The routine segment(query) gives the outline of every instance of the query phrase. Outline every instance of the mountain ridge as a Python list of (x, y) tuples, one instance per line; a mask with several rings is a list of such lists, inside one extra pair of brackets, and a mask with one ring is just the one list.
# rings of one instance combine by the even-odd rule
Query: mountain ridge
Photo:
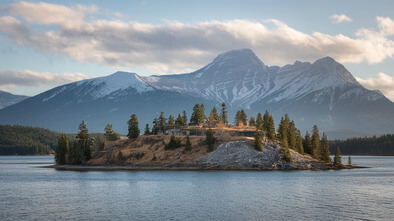
[[(205, 103), (207, 109), (215, 107), (219, 108), (223, 101), (229, 106), (229, 122), (237, 110), (245, 109), (248, 115), (255, 115), (268, 109), (274, 116), (276, 124), (286, 112), (302, 131), (310, 130), (315, 123), (323, 130), (332, 134), (331, 138), (343, 138), (354, 136), (376, 135), (391, 132), (394, 127), (394, 104), (379, 92), (368, 90), (361, 86), (345, 67), (329, 57), (319, 59), (312, 63), (299, 61), (283, 66), (267, 66), (249, 49), (240, 49), (220, 54), (210, 63), (194, 72), (176, 75), (162, 75), (142, 76), (132, 73), (120, 71), (108, 76), (84, 80), (60, 86), (0, 111), (0, 123), (18, 123), (23, 125), (46, 126), (51, 129), (75, 129), (78, 121), (89, 122), (93, 131), (98, 132), (102, 131), (106, 123), (113, 123), (115, 129), (124, 134), (127, 133), (125, 123), (133, 112), (138, 115), (142, 125), (149, 123), (163, 111), (168, 115), (175, 115), (186, 109), (190, 117), (192, 106), (196, 103)], [(54, 125), (49, 119), (54, 120), (62, 114), (69, 120), (61, 127)], [(32, 111), (31, 118), (15, 116), (16, 112), (27, 117), (26, 110)], [(343, 137), (339, 131), (349, 131)]]
[(16, 95), (5, 91), (0, 90), (0, 109), (2, 109), (6, 107), (10, 106), (23, 100), (29, 97), (29, 96), (20, 95)]

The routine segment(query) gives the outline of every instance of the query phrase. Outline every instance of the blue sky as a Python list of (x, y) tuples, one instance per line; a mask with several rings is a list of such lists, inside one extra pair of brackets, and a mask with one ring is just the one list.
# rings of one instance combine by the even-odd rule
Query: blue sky
[(386, 1), (228, 1), (88, 1), (12, 1), (2, 0), (0, 6), (0, 89), (17, 94), (35, 95), (55, 86), (87, 78), (108, 75), (119, 70), (134, 72), (143, 75), (191, 72), (207, 64), (220, 53), (238, 48), (251, 48), (265, 64), (281, 66), (299, 60), (312, 62), (321, 57), (330, 56), (342, 64), (367, 88), (381, 90), (389, 99), (394, 100), (394, 1)]

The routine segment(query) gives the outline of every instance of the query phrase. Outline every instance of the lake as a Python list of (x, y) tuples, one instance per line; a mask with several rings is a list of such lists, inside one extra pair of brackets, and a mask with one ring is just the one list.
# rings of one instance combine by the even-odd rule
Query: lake
[[(281, 171), (249, 172), (219, 171), (200, 172), (186, 171), (149, 171), (127, 172), (88, 172), (58, 171), (54, 169), (38, 167), (53, 163), (53, 156), (0, 156), (0, 220), (167, 220), (394, 220), (394, 157), (368, 156), (352, 156), (352, 162), (361, 166), (373, 167), (364, 169), (317, 171), (297, 171), (287, 172)], [(343, 162), (347, 162), (347, 157), (343, 156)]]

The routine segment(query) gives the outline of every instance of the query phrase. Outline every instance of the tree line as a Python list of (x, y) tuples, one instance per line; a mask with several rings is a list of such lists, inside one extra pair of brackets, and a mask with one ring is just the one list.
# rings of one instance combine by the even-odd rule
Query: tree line
[(0, 155), (45, 155), (49, 154), (54, 153), (57, 147), (57, 141), (61, 134), (50, 130), (37, 127), (29, 127), (17, 125), (0, 125)]
[(338, 145), (339, 146), (343, 154), (352, 155), (368, 155), (366, 154), (375, 155), (394, 155), (394, 134), (388, 134), (377, 137), (378, 136), (368, 137), (363, 137), (349, 138), (345, 140), (334, 140), (329, 142), (330, 148), (331, 151), (335, 149)]
[[(238, 110), (234, 120), (236, 126), (244, 126), (248, 125), (264, 132), (269, 140), (280, 140), (282, 148), (282, 156), (284, 160), (291, 162), (292, 158), (289, 148), (302, 154), (308, 154), (317, 159), (327, 162), (331, 162), (329, 144), (326, 134), (323, 132), (321, 139), (318, 128), (315, 124), (312, 130), (312, 137), (307, 131), (304, 137), (301, 135), (301, 131), (297, 129), (293, 120), (290, 120), (287, 114), (282, 118), (278, 126), (277, 134), (275, 131), (275, 125), (274, 120), (267, 110), (264, 114), (258, 113), (256, 117), (250, 117), (248, 122), (248, 116), (244, 110)], [(164, 131), (167, 126), (179, 127), (189, 125), (199, 125), (205, 123), (209, 126), (220, 124), (224, 125), (228, 125), (227, 112), (225, 103), (222, 103), (220, 112), (219, 114), (215, 106), (207, 117), (205, 114), (205, 108), (204, 104), (195, 104), (188, 124), (187, 119), (186, 111), (180, 112), (175, 120), (171, 114), (167, 119), (162, 111), (158, 117), (154, 118), (151, 132), (148, 124), (146, 124), (144, 135), (157, 134), (160, 130)], [(128, 137), (131, 139), (138, 137), (140, 133), (137, 116), (133, 114), (128, 122)], [(165, 149), (173, 149), (182, 145), (173, 136)], [(260, 133), (256, 133), (255, 140), (255, 146), (257, 150), (262, 150), (262, 142)], [(210, 129), (209, 136), (213, 137), (212, 131)], [(211, 151), (214, 145), (209, 145)]]

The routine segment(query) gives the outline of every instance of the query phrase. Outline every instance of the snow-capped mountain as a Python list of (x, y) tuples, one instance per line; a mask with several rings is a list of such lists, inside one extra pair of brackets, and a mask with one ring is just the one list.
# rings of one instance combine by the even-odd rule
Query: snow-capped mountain
[(378, 91), (370, 91), (360, 85), (344, 66), (327, 56), (312, 63), (299, 61), (282, 67), (265, 65), (249, 48), (223, 53), (206, 66), (192, 73), (172, 75), (140, 76), (134, 73), (120, 72), (104, 77), (85, 80), (60, 86), (0, 111), (0, 123), (15, 123), (26, 125), (42, 126), (61, 131), (75, 131), (79, 122), (84, 119), (92, 131), (101, 132), (107, 123), (112, 123), (116, 131), (126, 134), (126, 122), (134, 112), (139, 118), (141, 128), (152, 121), (162, 110), (168, 115), (176, 115), (185, 109), (190, 116), (194, 103), (204, 103), (207, 111), (214, 106), (218, 108), (223, 101), (229, 108), (230, 123), (236, 111), (243, 108), (251, 117), (268, 109), (277, 122), (286, 112), (296, 122), (296, 126), (304, 131), (311, 129), (315, 123), (321, 130), (327, 132), (330, 138), (340, 138), (387, 133), (394, 133), (394, 104)]
[(29, 97), (27, 96), (19, 95), (15, 95), (8, 92), (2, 91), (0, 89), (0, 109), (1, 109), (19, 102), (27, 98)]

